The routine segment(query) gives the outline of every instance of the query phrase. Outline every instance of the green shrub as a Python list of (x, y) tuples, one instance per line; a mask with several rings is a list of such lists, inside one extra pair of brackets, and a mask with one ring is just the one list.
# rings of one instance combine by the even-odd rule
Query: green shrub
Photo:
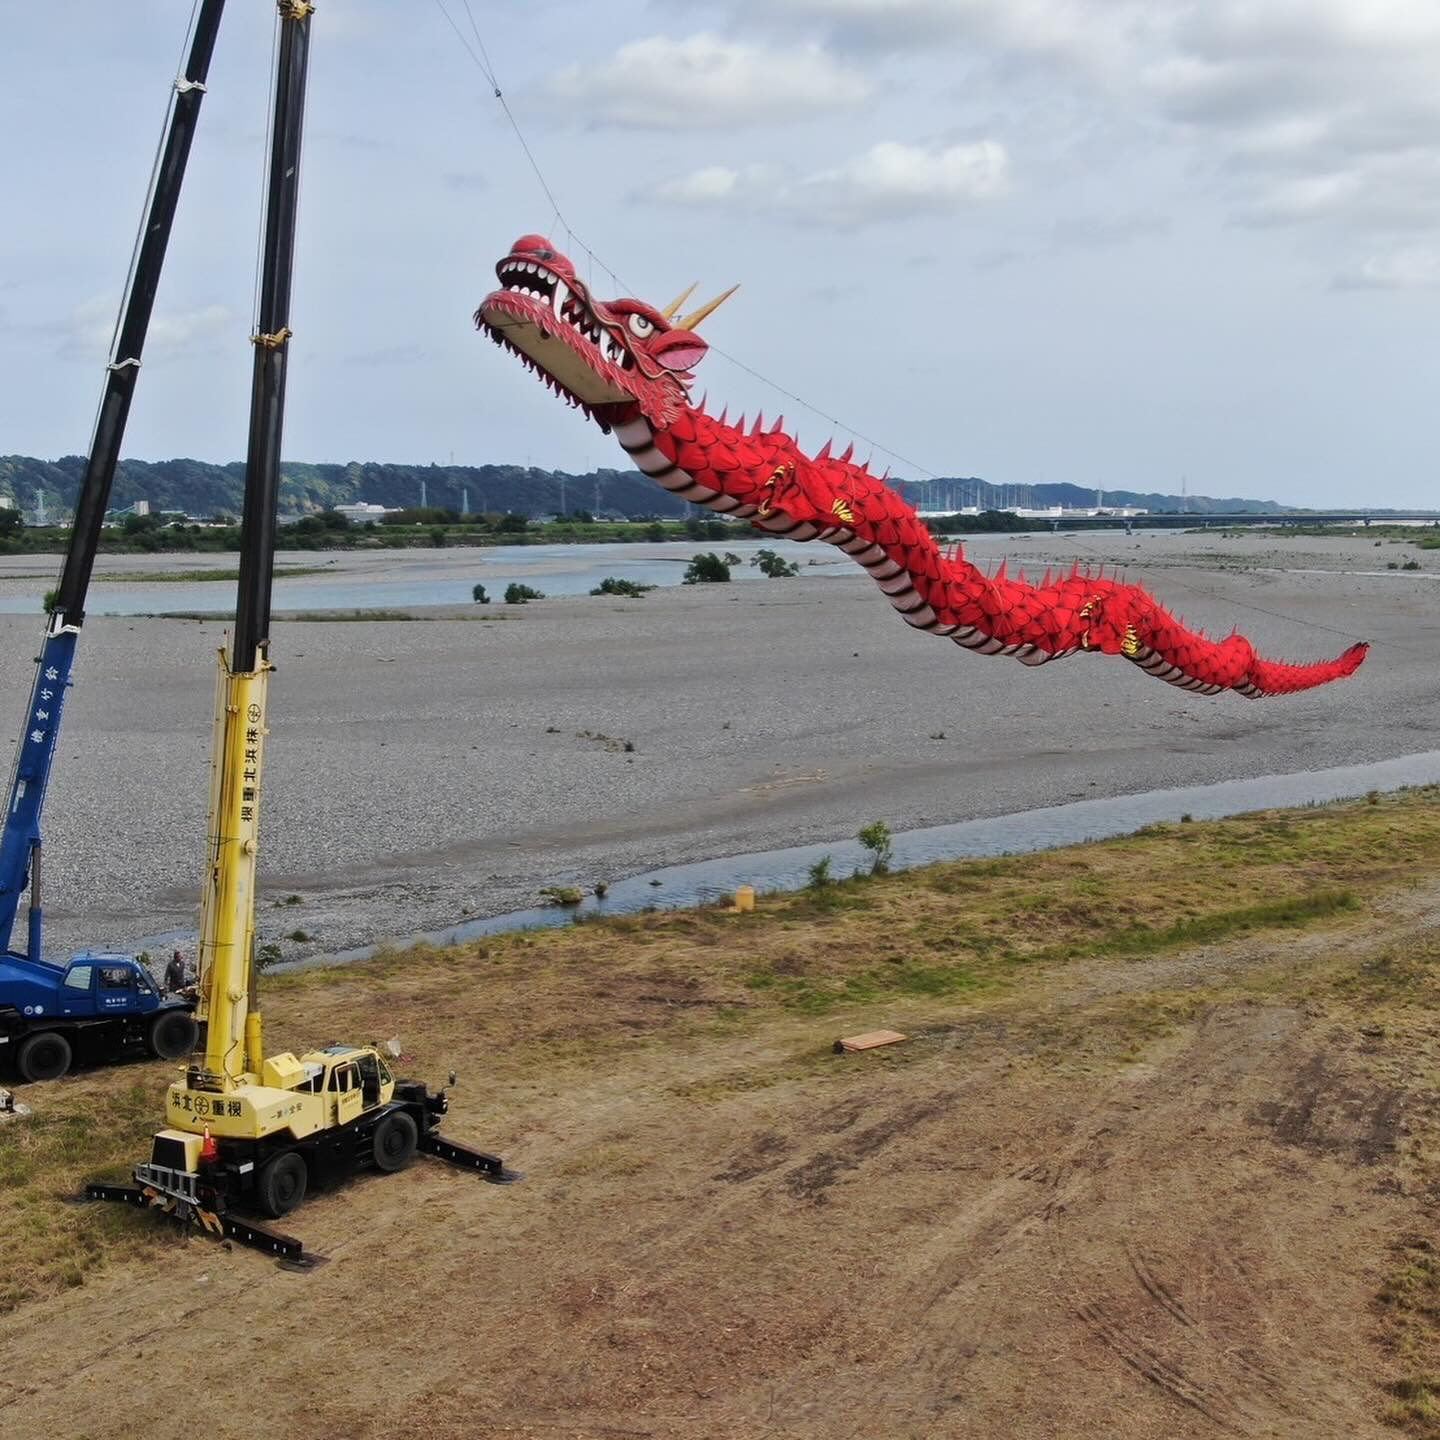
[(761, 569), (762, 573), (768, 578), (785, 578), (799, 575), (800, 566), (796, 563), (787, 561), (776, 552), (767, 548), (761, 548), (751, 559), (750, 564)]
[(712, 552), (703, 552), (693, 556), (683, 578), (683, 584), (712, 583), (730, 582), (730, 564)]
[(657, 587), (630, 580), (611, 576), (604, 579), (599, 586), (591, 590), (590, 595), (614, 595), (629, 598), (640, 598)]
[(893, 855), (893, 835), (887, 823), (882, 820), (878, 820), (858, 830), (857, 839), (872, 855), (871, 873), (877, 875), (887, 874)]
[(478, 604), (486, 604), (490, 603), (486, 588), (484, 584), (478, 583), (472, 587), (472, 600)]
[(519, 605), (532, 600), (540, 600), (546, 598), (544, 593), (527, 585), (513, 582), (507, 586), (504, 598), (505, 603)]

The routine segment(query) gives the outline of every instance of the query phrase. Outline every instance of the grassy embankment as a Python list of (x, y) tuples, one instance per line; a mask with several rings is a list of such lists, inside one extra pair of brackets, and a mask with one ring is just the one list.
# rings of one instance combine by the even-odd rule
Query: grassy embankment
[[(936, 1038), (973, 1024), (1003, 1023), (1015, 1037), (1017, 1061), (1106, 1072), (1141, 1059), (1150, 1046), (1220, 1003), (1294, 1003), (1340, 1024), (1390, 1036), (1414, 1078), (1427, 1065), (1433, 1089), (1439, 1044), (1433, 1018), (1440, 995), (1440, 933), (1400, 947), (1386, 929), (1394, 901), (1433, 880), (1440, 843), (1440, 792), (1431, 787), (1393, 797), (1226, 821), (1157, 827), (1133, 837), (1034, 856), (951, 863), (764, 900), (754, 917), (714, 909), (626, 917), (549, 932), (503, 936), (445, 951), (389, 953), (363, 965), (267, 979), (268, 1047), (300, 1049), (344, 1035), (369, 1041), (400, 1033), (415, 1071), (436, 1079), (450, 1067), (497, 1082), (563, 1083), (567, 1074), (611, 1063), (640, 1045), (674, 1053), (674, 1093), (692, 1104), (835, 1067), (829, 1044), (838, 1033), (895, 1024), (917, 1038), (865, 1062), (897, 1067), (936, 1059)], [(36, 1117), (0, 1129), (0, 1312), (84, 1280), (108, 1260), (151, 1256), (183, 1241), (134, 1212), (63, 1205), (87, 1177), (120, 1177), (149, 1144), (169, 1066), (140, 1063), (27, 1090)], [(1392, 1419), (1421, 1433), (1440, 1434), (1440, 1264), (1428, 1241), (1399, 1246), (1374, 1311), (1395, 1358)], [(786, 1057), (778, 1070), (743, 1061), (724, 1080), (686, 1081), (686, 1045), (742, 1044), (763, 1031)], [(1115, 967), (1135, 967), (1136, 980), (1084, 1000), (1092, 978)], [(1405, 1161), (1429, 1185), (1440, 1181), (1418, 1130)], [(1055, 1000), (1082, 997), (1073, 1012)]]

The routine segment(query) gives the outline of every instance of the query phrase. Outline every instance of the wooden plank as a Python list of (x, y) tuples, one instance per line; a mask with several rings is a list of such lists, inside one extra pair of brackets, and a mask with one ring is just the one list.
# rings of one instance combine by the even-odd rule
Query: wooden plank
[(849, 1053), (863, 1051), (904, 1041), (909, 1037), (893, 1030), (876, 1030), (852, 1036), (839, 1038), (835, 1042), (834, 1048), (837, 1053)]

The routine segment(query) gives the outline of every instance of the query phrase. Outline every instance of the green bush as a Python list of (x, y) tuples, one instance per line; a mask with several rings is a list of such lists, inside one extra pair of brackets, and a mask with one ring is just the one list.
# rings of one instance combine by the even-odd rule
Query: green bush
[(712, 583), (730, 582), (730, 566), (727, 561), (711, 552), (703, 552), (693, 556), (683, 578), (683, 584)]
[(478, 583), (472, 587), (472, 600), (478, 604), (486, 604), (490, 603), (486, 588), (484, 584)]
[(880, 875), (888, 872), (890, 862), (893, 858), (893, 835), (887, 823), (882, 820), (878, 820), (858, 830), (857, 839), (872, 855), (871, 874)]
[(507, 586), (504, 598), (505, 603), (519, 605), (532, 600), (540, 600), (546, 598), (544, 593), (527, 585), (513, 582)]
[(798, 575), (800, 568), (797, 563), (787, 561), (776, 552), (767, 548), (762, 548), (751, 559), (750, 564), (759, 568), (767, 578), (786, 578)]
[(618, 577), (606, 577), (599, 586), (591, 590), (590, 595), (613, 595), (631, 598), (639, 598), (657, 587)]

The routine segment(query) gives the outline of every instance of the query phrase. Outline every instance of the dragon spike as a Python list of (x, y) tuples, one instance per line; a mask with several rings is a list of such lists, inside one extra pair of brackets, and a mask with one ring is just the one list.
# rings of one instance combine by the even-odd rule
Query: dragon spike
[(743, 411), (736, 423), (735, 427), (740, 434), (744, 435), (746, 420)]
[(783, 414), (778, 417), (771, 428), (770, 433), (778, 433), (782, 431), (784, 423), (784, 419)]
[(854, 447), (853, 442), (848, 445), (846, 450), (839, 458), (840, 464), (849, 464), (853, 455)]
[(824, 445), (814, 458), (817, 463), (828, 461), (831, 457), (831, 440), (828, 438)]
[(706, 318), (717, 309), (738, 290), (740, 285), (736, 284), (684, 318), (676, 322), (674, 328), (678, 329), (693, 330)]
[(694, 292), (698, 285), (698, 281), (693, 283), (676, 297), (661, 313), (667, 321), (672, 320), (679, 312), (681, 308)]
[(993, 578), (998, 581), (1007, 579), (1007, 559), (1002, 557), (997, 570), (994, 573)]
[(757, 412), (752, 431), (752, 436), (758, 436), (762, 434), (764, 430), (764, 425), (763, 412)]
[(722, 409), (722, 413), (719, 419), (718, 423), (721, 427), (725, 427), (728, 423), (728, 405)]
[(707, 414), (708, 390), (702, 396), (699, 402), (698, 409), (699, 413), (703, 414)]

